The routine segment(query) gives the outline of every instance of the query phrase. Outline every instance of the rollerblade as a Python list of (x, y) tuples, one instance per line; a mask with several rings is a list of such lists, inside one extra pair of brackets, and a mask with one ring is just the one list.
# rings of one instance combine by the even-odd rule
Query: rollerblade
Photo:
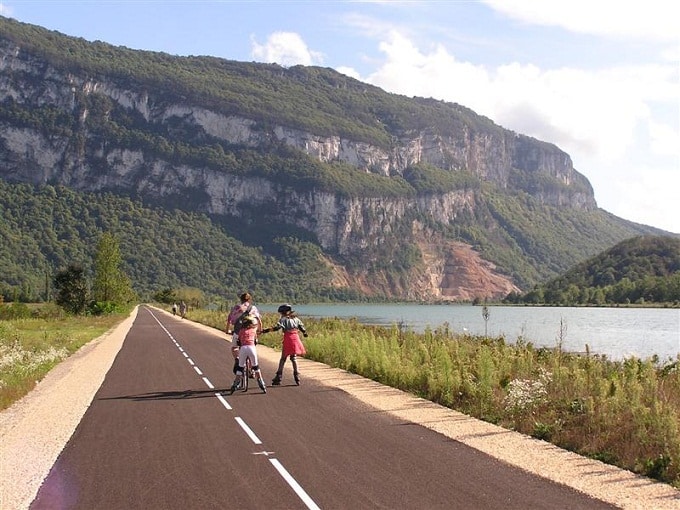
[(273, 379), (272, 382), (272, 386), (277, 386), (281, 384), (281, 376), (278, 372)]
[(300, 386), (300, 378), (298, 373), (294, 373), (294, 378), (296, 385)]
[(266, 394), (267, 393), (265, 384), (263, 379), (262, 378), (258, 378), (257, 381), (259, 387), (262, 391), (262, 392)]

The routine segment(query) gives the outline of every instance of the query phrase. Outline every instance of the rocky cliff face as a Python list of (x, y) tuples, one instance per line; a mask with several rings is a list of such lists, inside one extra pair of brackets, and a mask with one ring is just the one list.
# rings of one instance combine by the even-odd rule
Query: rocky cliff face
[[(286, 220), (313, 233), (325, 251), (334, 256), (356, 255), (379, 246), (395, 235), (397, 226), (409, 225), (413, 239), (417, 238), (425, 269), (413, 274), (405, 289), (390, 281), (380, 285), (382, 291), (411, 298), (471, 299), (497, 297), (517, 289), (509, 279), (495, 272), (495, 268), (463, 245), (448, 243), (432, 234), (422, 235), (422, 224), (412, 219), (426, 217), (437, 224), (454, 225), (461, 214), (473, 215), (478, 191), (470, 190), (398, 198), (374, 197), (349, 197), (327, 192), (299, 192), (285, 188), (285, 184), (258, 177), (236, 175), (169, 161), (133, 147), (114, 146), (102, 141), (94, 146), (73, 137), (46, 132), (26, 124), (5, 121), (0, 124), (0, 177), (12, 181), (60, 184), (84, 191), (110, 190), (147, 197), (164, 198), (180, 197), (200, 212), (237, 217), (264, 206), (285, 212)], [(569, 156), (555, 147), (505, 130), (477, 130), (463, 124), (456, 132), (439, 132), (433, 129), (394, 134), (392, 145), (388, 148), (339, 136), (322, 136), (285, 125), (264, 127), (255, 120), (211, 110), (187, 100), (170, 104), (158, 100), (150, 90), (131, 90), (106, 77), (64, 72), (0, 37), (0, 101), (32, 108), (49, 107), (73, 117), (80, 124), (91, 114), (84, 99), (96, 95), (107, 97), (115, 107), (142, 117), (150, 126), (181, 125), (188, 131), (204, 134), (227, 143), (259, 150), (278, 144), (289, 145), (323, 162), (344, 162), (362, 170), (387, 176), (402, 175), (411, 164), (425, 163), (453, 172), (464, 170), (504, 188), (524, 189), (547, 204), (590, 210), (597, 207), (588, 181), (574, 170)], [(554, 184), (533, 189), (525, 184), (535, 173)], [(366, 277), (363, 284), (375, 288), (377, 278)], [(524, 179), (514, 178), (519, 170)], [(339, 282), (343, 279), (342, 270), (338, 271)], [(77, 135), (87, 137), (86, 130)]]

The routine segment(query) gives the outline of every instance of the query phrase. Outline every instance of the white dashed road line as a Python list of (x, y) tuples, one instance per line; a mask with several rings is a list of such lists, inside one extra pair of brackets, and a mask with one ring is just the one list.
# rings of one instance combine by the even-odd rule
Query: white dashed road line
[(304, 490), (277, 459), (271, 457), (269, 460), (279, 473), (305, 504), (310, 509), (320, 510), (320, 509)]
[[(320, 510), (320, 508), (284, 467), (277, 458), (268, 458), (270, 462), (307, 507), (309, 510)], [(182, 347), (165, 327), (151, 310), (147, 310), (161, 327), (183, 355), (199, 376), (202, 376), (203, 381), (210, 389), (214, 389), (213, 385), (189, 356)], [(243, 419), (235, 416), (235, 420), (252, 441), (258, 445), (263, 444), (257, 436), (251, 428), (247, 425)], [(224, 396), (219, 393), (215, 393), (216, 397), (227, 410), (234, 410)], [(267, 452), (267, 457), (274, 452)]]
[(254, 443), (258, 445), (262, 444), (262, 442), (245, 422), (242, 418), (238, 417), (234, 417), (236, 421), (239, 425)]

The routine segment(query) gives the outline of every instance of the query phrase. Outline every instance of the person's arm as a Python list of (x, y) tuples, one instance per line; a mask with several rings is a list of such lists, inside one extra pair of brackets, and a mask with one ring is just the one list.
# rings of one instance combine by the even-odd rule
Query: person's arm
[(227, 317), (226, 322), (226, 334), (233, 334), (233, 328), (236, 321), (240, 315), (240, 307), (237, 305), (231, 309)]
[(262, 333), (266, 333), (280, 330), (283, 327), (278, 323), (272, 327), (266, 328), (261, 331)]
[(239, 348), (238, 339), (237, 335), (232, 335), (232, 341), (231, 339), (232, 345), (231, 350), (232, 356), (234, 359), (238, 359), (239, 355)]
[(233, 334), (233, 327), (234, 325), (231, 318), (231, 314), (229, 314), (225, 322), (225, 330), (226, 334), (230, 335)]

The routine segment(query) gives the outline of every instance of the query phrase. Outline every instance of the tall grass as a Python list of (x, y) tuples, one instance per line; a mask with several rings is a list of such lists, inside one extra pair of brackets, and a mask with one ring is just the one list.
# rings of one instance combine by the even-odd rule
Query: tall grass
[[(451, 334), (447, 327), (419, 334), (396, 326), (392, 328), (364, 326), (353, 320), (324, 319), (304, 320), (310, 335), (305, 340), (308, 358), (355, 373), (414, 394), (477, 418), (542, 439), (569, 450), (680, 487), (680, 358), (661, 363), (656, 359), (644, 360), (632, 358), (621, 361), (612, 361), (603, 356), (563, 352), (560, 348), (537, 348), (520, 338), (513, 344), (506, 343), (505, 339)], [(199, 311), (192, 312), (192, 320), (223, 329), (224, 313)], [(276, 347), (280, 345), (280, 336), (262, 335), (262, 344)], [(278, 316), (264, 315), (265, 324), (274, 323)]]
[(60, 311), (43, 309), (33, 310), (24, 318), (0, 320), (0, 410), (5, 409), (32, 390), (35, 386), (52, 368), (91, 340), (99, 336), (124, 319), (127, 315), (116, 314), (93, 317), (89, 316), (67, 316)]

